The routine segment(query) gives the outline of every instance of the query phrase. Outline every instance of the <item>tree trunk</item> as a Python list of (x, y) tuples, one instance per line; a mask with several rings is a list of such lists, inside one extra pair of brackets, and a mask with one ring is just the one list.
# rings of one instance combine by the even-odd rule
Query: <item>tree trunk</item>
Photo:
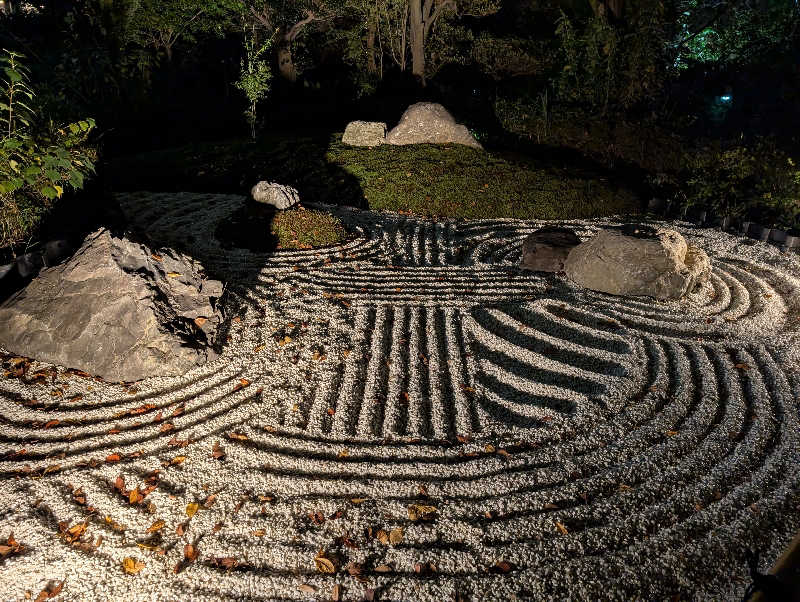
[(281, 77), (287, 81), (294, 83), (297, 78), (297, 74), (295, 66), (293, 62), (291, 46), (291, 42), (282, 37), (277, 48), (277, 54), (278, 70)]
[(409, 4), (410, 18), (410, 46), (412, 58), (412, 73), (420, 82), (424, 87), (425, 83), (425, 23), (423, 17), (423, 13), (422, 0), (410, 0)]
[(377, 15), (373, 16), (371, 15), (368, 25), (366, 42), (367, 50), (367, 72), (373, 76), (377, 74), (377, 66), (375, 58), (375, 47), (377, 28)]

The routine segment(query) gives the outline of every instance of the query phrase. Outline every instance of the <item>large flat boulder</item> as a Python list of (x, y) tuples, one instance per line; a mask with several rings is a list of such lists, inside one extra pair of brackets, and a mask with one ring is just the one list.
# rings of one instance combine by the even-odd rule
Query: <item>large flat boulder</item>
[(113, 235), (105, 228), (89, 235), (71, 259), (63, 264), (45, 269), (26, 287), (0, 305), (0, 345), (17, 354), (85, 371), (111, 381), (136, 381), (147, 377), (180, 375), (216, 356), (213, 346), (222, 317), (217, 302), (223, 291), (222, 283), (206, 278), (201, 265), (191, 258), (171, 249), (152, 250), (144, 244)]
[(573, 230), (561, 227), (546, 227), (537, 230), (526, 237), (523, 241), (521, 267), (528, 270), (548, 272), (558, 272), (563, 271), (565, 262), (571, 250), (581, 242)]
[(707, 281), (710, 275), (711, 265), (707, 254), (699, 248), (688, 245), (685, 240), (678, 232), (671, 230), (652, 230), (643, 229), (630, 235), (616, 230), (603, 230), (591, 239), (575, 247), (570, 251), (564, 266), (567, 276), (581, 286), (597, 291), (624, 296), (650, 296), (660, 300), (678, 299)]
[(453, 143), (460, 144), (482, 149), (481, 145), (470, 133), (466, 126), (456, 123), (453, 117), (440, 103), (421, 102), (409, 106), (402, 116), (397, 126), (392, 129), (386, 136), (386, 142), (390, 144), (399, 145), (426, 143), (438, 144)]
[(385, 143), (387, 127), (386, 123), (380, 122), (352, 121), (347, 125), (342, 138), (342, 143), (353, 146), (360, 146), (371, 147), (378, 146)]

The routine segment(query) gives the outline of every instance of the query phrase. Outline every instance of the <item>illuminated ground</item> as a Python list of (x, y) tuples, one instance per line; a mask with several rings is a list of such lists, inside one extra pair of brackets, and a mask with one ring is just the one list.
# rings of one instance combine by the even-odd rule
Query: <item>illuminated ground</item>
[[(339, 210), (354, 237), (336, 248), (267, 254), (222, 250), (208, 233), (243, 201), (243, 197), (136, 193), (122, 197), (122, 205), (159, 243), (185, 246), (230, 284), (231, 338), (221, 359), (179, 378), (153, 378), (131, 386), (98, 382), (59, 369), (35, 383), (0, 380), (2, 538), (11, 532), (25, 550), (6, 559), (0, 577), (0, 598), (35, 596), (49, 580), (64, 581), (64, 594), (78, 599), (330, 598), (340, 583), (342, 599), (360, 600), (372, 588), (376, 599), (413, 600), (544, 598), (740, 599), (750, 581), (743, 553), (759, 549), (764, 570), (775, 560), (800, 526), (799, 364), (800, 262), (796, 255), (710, 230), (679, 228), (689, 241), (707, 250), (715, 268), (710, 285), (680, 303), (622, 299), (579, 289), (563, 277), (519, 271), (521, 240), (542, 223), (507, 220), (430, 222), (399, 215)], [(612, 220), (568, 222), (584, 238)], [(134, 558), (136, 575), (124, 574), (125, 558)], [(435, 507), (420, 521), (418, 505)], [(190, 519), (186, 507), (201, 504)], [(27, 375), (49, 366), (33, 364)]]

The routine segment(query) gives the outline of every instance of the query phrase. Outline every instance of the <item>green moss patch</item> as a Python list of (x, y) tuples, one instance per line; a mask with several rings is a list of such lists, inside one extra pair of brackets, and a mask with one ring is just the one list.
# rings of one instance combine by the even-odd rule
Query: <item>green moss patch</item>
[(113, 185), (116, 190), (140, 190), (218, 192), (247, 194), (254, 183), (260, 180), (275, 181), (293, 186), (299, 191), (302, 201), (366, 207), (376, 210), (391, 210), (438, 217), (552, 219), (585, 218), (639, 212), (641, 203), (632, 190), (611, 181), (607, 175), (534, 160), (522, 154), (482, 151), (459, 145), (419, 145), (360, 148), (341, 145), (341, 133), (322, 136), (292, 137), (273, 135), (264, 137), (255, 143), (240, 141), (190, 146), (119, 159), (110, 166)]

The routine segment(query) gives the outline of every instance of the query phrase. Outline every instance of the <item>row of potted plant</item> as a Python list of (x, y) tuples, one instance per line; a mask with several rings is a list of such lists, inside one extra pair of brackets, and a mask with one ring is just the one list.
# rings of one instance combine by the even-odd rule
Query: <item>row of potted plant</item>
[(800, 227), (794, 227), (784, 228), (772, 226), (765, 226), (753, 220), (733, 215), (719, 215), (702, 208), (694, 208), (685, 205), (681, 206), (658, 198), (652, 198), (648, 205), (648, 211), (665, 216), (681, 218), (703, 226), (720, 228), (725, 231), (738, 231), (745, 235), (764, 242), (773, 242), (788, 249), (800, 248)]

